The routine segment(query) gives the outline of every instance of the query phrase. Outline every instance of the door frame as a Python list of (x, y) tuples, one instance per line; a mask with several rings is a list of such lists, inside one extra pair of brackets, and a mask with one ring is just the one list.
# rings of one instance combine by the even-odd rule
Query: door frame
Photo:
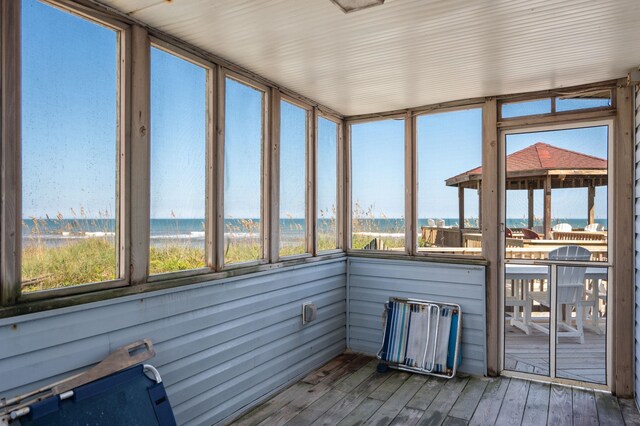
[[(615, 317), (614, 310), (612, 282), (614, 277), (615, 257), (613, 238), (607, 238), (607, 262), (591, 262), (593, 267), (607, 268), (608, 274), (607, 298), (606, 345), (606, 385), (555, 377), (556, 328), (555, 323), (555, 316), (550, 308), (549, 356), (550, 368), (548, 377), (535, 374), (509, 370), (505, 370), (504, 365), (505, 351), (504, 333), (505, 269), (506, 263), (519, 264), (544, 264), (550, 266), (550, 278), (549, 289), (551, 289), (551, 281), (555, 281), (555, 272), (559, 262), (544, 261), (529, 259), (507, 259), (505, 250), (506, 210), (506, 139), (508, 135), (607, 126), (607, 160), (608, 164), (607, 177), (607, 227), (609, 234), (616, 238), (615, 229), (614, 204), (616, 189), (614, 148), (616, 143), (615, 118), (606, 118), (602, 119), (584, 120), (554, 124), (544, 124), (532, 126), (527, 125), (498, 130), (499, 154), (498, 168), (499, 200), (499, 219), (498, 264), (499, 319), (498, 323), (499, 331), (498, 339), (499, 343), (499, 371), (502, 376), (609, 391), (614, 390), (614, 370), (612, 340)], [(552, 301), (556, 299), (552, 292)]]

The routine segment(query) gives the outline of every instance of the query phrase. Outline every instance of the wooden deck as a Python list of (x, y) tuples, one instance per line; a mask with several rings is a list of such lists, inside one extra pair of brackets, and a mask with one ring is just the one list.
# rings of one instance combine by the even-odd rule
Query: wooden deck
[(618, 399), (608, 394), (580, 389), (507, 378), (488, 378), (461, 376), (448, 380), (393, 370), (381, 374), (376, 371), (378, 360), (344, 353), (238, 419), (233, 425), (478, 425), (599, 425), (640, 425), (640, 416), (632, 399)]
[[(598, 334), (585, 329), (585, 344), (580, 344), (577, 338), (567, 337), (561, 337), (557, 346), (557, 369), (556, 376), (564, 378), (602, 384), (606, 384), (606, 338), (604, 334)], [(514, 327), (505, 325), (505, 369), (545, 375), (549, 375), (549, 336), (537, 330), (533, 329), (530, 335), (526, 335), (523, 331)]]

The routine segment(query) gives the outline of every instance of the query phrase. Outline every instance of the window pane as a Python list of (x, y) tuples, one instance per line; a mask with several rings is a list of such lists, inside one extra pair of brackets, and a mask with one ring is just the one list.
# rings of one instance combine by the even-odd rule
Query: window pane
[(22, 267), (23, 293), (113, 279), (117, 278), (117, 252), (116, 248), (117, 216), (116, 184), (117, 180), (117, 53), (118, 34), (114, 31), (33, 0), (23, 0), (22, 7), (22, 200), (23, 204)]
[(509, 118), (534, 115), (540, 114), (551, 113), (551, 99), (548, 98), (530, 101), (514, 102), (502, 104), (502, 118)]
[(558, 112), (602, 107), (611, 107), (611, 92), (607, 90), (606, 91), (596, 92), (582, 95), (558, 97), (556, 99), (556, 109)]
[(307, 111), (283, 100), (281, 106), (280, 153), (280, 256), (302, 254), (306, 252), (306, 222), (305, 218), (306, 192), (306, 150), (307, 128)]
[(468, 110), (424, 115), (417, 118), (418, 192), (418, 213), (419, 251), (458, 254), (480, 255), (482, 238), (480, 230), (480, 209), (478, 193), (482, 183), (482, 110), (478, 108)]
[(608, 257), (608, 245), (611, 240), (606, 233), (610, 225), (608, 221), (608, 141), (609, 129), (606, 125), (592, 127), (513, 134), (506, 135), (506, 224), (507, 228), (506, 257), (543, 259), (548, 257), (549, 252), (566, 245), (578, 245), (590, 250), (592, 261), (606, 261)]
[(404, 238), (405, 234), (404, 209), (404, 120), (386, 120), (351, 125), (352, 223), (352, 248), (359, 249), (392, 250), (404, 251)]
[(318, 124), (317, 185), (318, 190), (317, 197), (317, 243), (319, 251), (337, 249), (337, 226), (336, 224), (337, 212), (337, 134), (338, 128), (335, 122), (319, 117)]
[(262, 191), (263, 102), (264, 93), (231, 79), (227, 78), (226, 85), (224, 185), (224, 204), (225, 242), (224, 263), (228, 264), (262, 259), (262, 235), (261, 231)]
[(205, 266), (205, 223), (206, 151), (206, 70), (196, 65), (156, 48), (151, 49), (151, 211), (150, 230), (151, 234), (149, 268), (151, 274), (193, 269)]

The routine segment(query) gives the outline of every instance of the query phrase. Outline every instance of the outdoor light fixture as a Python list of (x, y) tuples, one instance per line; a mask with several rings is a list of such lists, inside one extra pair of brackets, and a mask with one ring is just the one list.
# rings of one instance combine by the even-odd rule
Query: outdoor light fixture
[(350, 13), (365, 9), (370, 7), (382, 5), (386, 0), (329, 0), (336, 5), (345, 13)]

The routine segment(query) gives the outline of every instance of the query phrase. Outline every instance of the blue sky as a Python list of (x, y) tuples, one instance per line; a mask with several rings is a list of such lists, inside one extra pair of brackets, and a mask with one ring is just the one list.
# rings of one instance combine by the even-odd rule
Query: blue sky
[(203, 218), (205, 211), (206, 158), (206, 70), (203, 68), (156, 48), (151, 49), (151, 162), (150, 166), (151, 178), (151, 218)]
[(25, 0), (22, 9), (23, 26), (29, 31), (23, 31), (22, 44), (22, 119), (23, 217), (48, 215), (53, 218), (60, 212), (65, 218), (70, 216), (70, 207), (79, 213), (80, 207), (91, 211), (90, 215), (97, 216), (98, 211), (108, 210), (111, 216), (115, 214), (116, 114), (116, 33), (32, 0)]
[[(59, 212), (69, 218), (71, 208), (77, 211), (82, 207), (93, 217), (106, 210), (114, 217), (116, 196), (117, 68), (117, 33), (33, 0), (23, 0), (23, 128), (23, 217), (54, 217)], [(152, 218), (170, 217), (189, 218), (203, 217), (205, 196), (205, 72), (203, 68), (154, 48), (152, 52), (151, 169)], [(444, 186), (445, 179), (481, 164), (481, 110), (471, 110), (425, 115), (417, 118), (419, 180), (418, 203), (419, 218), (457, 217), (458, 206), (457, 189)], [(224, 187), (225, 217), (258, 218), (260, 210), (262, 92), (228, 79), (226, 90), (226, 130)], [(404, 120), (383, 120), (352, 125), (352, 166), (353, 198), (364, 210), (371, 206), (376, 216), (404, 217)], [(284, 101), (281, 106), (281, 215), (303, 218), (305, 185), (305, 110)], [(507, 149), (509, 153), (540, 141), (606, 158), (606, 128), (589, 129), (508, 136)], [(335, 203), (335, 124), (322, 118), (319, 124), (318, 209), (329, 210)], [(554, 191), (553, 212), (554, 217), (584, 217), (586, 210), (586, 189)], [(522, 217), (526, 212), (526, 196), (510, 190), (507, 217)], [(465, 193), (465, 211), (468, 218), (478, 217), (478, 201), (476, 192), (468, 189)], [(548, 101), (512, 105), (512, 113), (535, 112), (548, 107)], [(601, 187), (596, 195), (596, 218), (606, 216), (606, 193)], [(536, 215), (541, 213), (541, 194), (536, 194)], [(579, 106), (579, 101), (564, 101), (568, 105)]]

